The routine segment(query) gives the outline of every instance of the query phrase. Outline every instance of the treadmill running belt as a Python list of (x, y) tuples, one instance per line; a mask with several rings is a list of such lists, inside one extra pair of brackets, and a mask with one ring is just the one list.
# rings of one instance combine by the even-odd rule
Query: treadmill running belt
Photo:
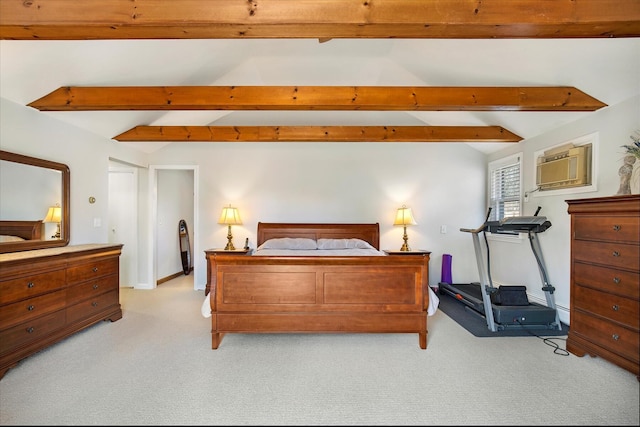
[(438, 309), (449, 317), (470, 333), (476, 337), (522, 337), (535, 335), (549, 337), (566, 336), (569, 330), (569, 326), (561, 322), (562, 330), (552, 330), (545, 328), (534, 329), (530, 328), (516, 327), (501, 329), (494, 332), (488, 329), (486, 322), (484, 317), (455, 298), (446, 293), (440, 297), (440, 303)]
[(483, 300), (480, 283), (474, 282), (467, 284), (456, 284), (440, 283), (439, 286), (441, 293), (446, 293), (468, 306), (484, 315), (484, 309)]
[[(499, 329), (509, 328), (514, 326), (539, 328), (544, 329), (553, 329), (556, 314), (555, 310), (543, 305), (535, 303), (529, 303), (529, 305), (523, 306), (497, 305), (491, 304), (493, 317)], [(440, 283), (439, 286), (440, 291), (453, 297), (460, 302), (484, 316), (485, 314), (481, 286), (479, 283), (462, 284), (454, 284)]]

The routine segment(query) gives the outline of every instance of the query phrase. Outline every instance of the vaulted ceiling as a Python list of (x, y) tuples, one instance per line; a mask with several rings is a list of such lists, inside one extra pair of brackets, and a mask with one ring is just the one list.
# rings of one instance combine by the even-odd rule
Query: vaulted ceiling
[(532, 137), (640, 94), (640, 3), (636, 0), (509, 0), (464, 1), (460, 0), (342, 0), (306, 1), (272, 0), (258, 1), (210, 0), (169, 2), (153, 0), (93, 0), (87, 3), (67, 0), (0, 0), (0, 97), (35, 108), (52, 117), (150, 153), (168, 143), (234, 141), (465, 142), (482, 151), (491, 152), (511, 142)]

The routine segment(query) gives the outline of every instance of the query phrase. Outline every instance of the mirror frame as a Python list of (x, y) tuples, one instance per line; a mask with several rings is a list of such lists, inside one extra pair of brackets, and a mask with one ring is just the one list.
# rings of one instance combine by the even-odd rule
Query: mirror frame
[(0, 253), (5, 253), (65, 246), (69, 244), (70, 238), (70, 168), (65, 164), (0, 150), (0, 160), (8, 161), (60, 171), (62, 176), (62, 201), (61, 235), (61, 239), (49, 240), (28, 240), (17, 242), (10, 242), (0, 243)]

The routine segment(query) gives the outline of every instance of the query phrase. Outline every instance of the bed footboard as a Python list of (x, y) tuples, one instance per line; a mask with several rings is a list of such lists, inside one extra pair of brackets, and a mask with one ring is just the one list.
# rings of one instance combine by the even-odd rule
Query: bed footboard
[(429, 253), (410, 257), (399, 255), (356, 257), (261, 257), (231, 255), (213, 251), (205, 251), (207, 260), (212, 324), (212, 348), (217, 349), (224, 334), (229, 333), (418, 333), (420, 348), (427, 349), (427, 309), (429, 304), (428, 281)]

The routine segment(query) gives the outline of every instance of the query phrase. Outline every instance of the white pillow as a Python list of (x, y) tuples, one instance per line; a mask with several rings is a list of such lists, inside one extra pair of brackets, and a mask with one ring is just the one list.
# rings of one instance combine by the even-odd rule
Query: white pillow
[(372, 245), (365, 241), (360, 239), (355, 238), (343, 239), (326, 239), (320, 238), (317, 242), (318, 249), (328, 250), (335, 249), (375, 249)]
[(315, 240), (308, 238), (276, 238), (274, 239), (270, 239), (266, 241), (258, 247), (258, 250), (263, 249), (279, 249), (300, 250), (304, 250), (317, 249), (317, 245)]
[(0, 235), (0, 243), (9, 242), (14, 242), (21, 241), (26, 240), (22, 238), (17, 236), (7, 235)]

